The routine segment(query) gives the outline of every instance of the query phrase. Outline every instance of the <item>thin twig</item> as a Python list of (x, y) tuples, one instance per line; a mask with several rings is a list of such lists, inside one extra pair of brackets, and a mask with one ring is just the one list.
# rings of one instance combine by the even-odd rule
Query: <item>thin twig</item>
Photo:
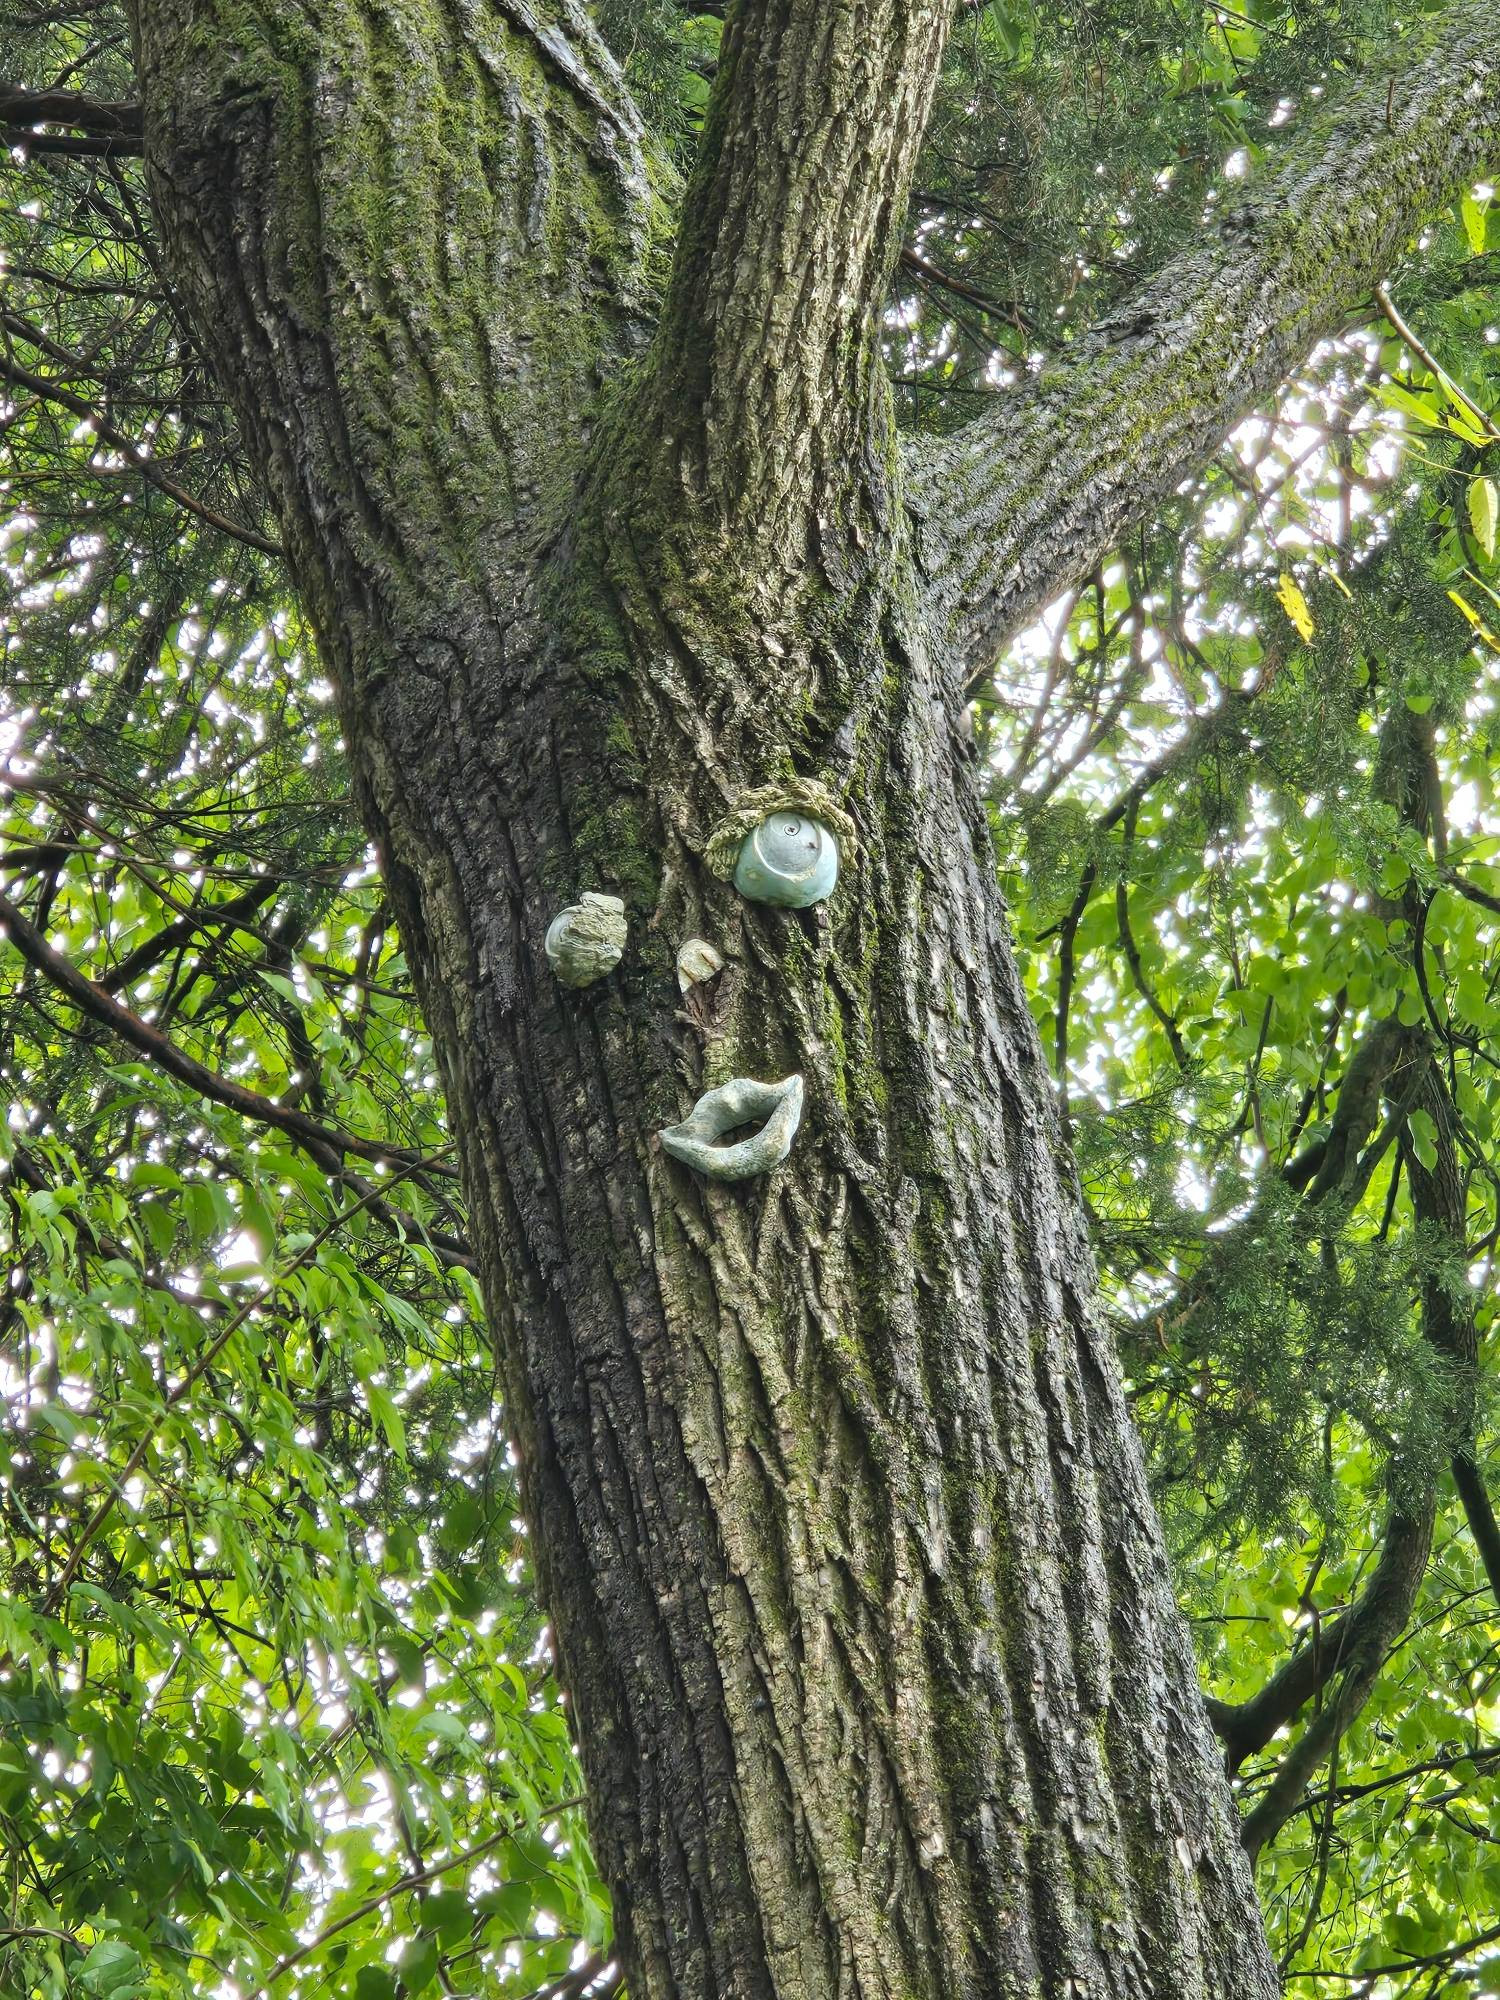
[[(87, 1015), (111, 1030), (155, 1066), (207, 1099), (287, 1134), (292, 1139), (339, 1154), (348, 1153), (375, 1163), (434, 1166), (431, 1157), (416, 1161), (413, 1151), (326, 1125), (291, 1106), (280, 1104), (209, 1069), (87, 977), (54, 948), (13, 902), (0, 892), (0, 926), (19, 954)], [(452, 1178), (457, 1170), (439, 1160), (435, 1169)]]
[[(243, 1324), (292, 1276), (314, 1260), (319, 1249), (348, 1222), (371, 1205), (377, 1193), (373, 1189), (331, 1219), (289, 1263), (262, 1286), (231, 1317), (168, 1396), (127, 1457), (118, 1474), (111, 1472), (112, 1490), (103, 1497), (81, 1531), (60, 1574), (50, 1588), (42, 1605), (43, 1615), (49, 1615), (61, 1603), (87, 1551), (104, 1526), (169, 1414), (183, 1402)], [(385, 1188), (414, 1173), (429, 1162), (417, 1160), (387, 1182)]]
[(1383, 314), (1397, 334), (1436, 379), (1446, 392), (1467, 411), (1484, 434), (1487, 443), (1500, 445), (1500, 434), (1487, 414), (1448, 373), (1434, 355), (1421, 341), (1396, 308), (1385, 284), (1375, 286), (1374, 296)]
[[(337, 1935), (401, 1895), (481, 1858), (511, 1836), (513, 1829), (507, 1826), (456, 1856), (405, 1875), (317, 1933), (310, 1941), (278, 1961), (262, 1982), (246, 1996), (246, 2000), (262, 2000), (274, 1983), (307, 1959)], [(587, 1796), (581, 1794), (560, 1802), (545, 1816), (550, 1818), (584, 1804)]]

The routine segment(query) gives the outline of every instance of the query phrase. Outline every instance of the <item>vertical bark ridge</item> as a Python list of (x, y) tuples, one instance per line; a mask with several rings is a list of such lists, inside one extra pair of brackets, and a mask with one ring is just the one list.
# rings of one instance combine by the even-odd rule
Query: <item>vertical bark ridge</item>
[[(649, 778), (662, 858), (649, 918), (662, 942), (703, 933), (726, 949), (737, 991), (710, 1033), (639, 1050), (646, 1129), (681, 1113), (698, 1090), (734, 1073), (808, 1075), (809, 1127), (782, 1177), (750, 1192), (706, 1188), (645, 1148), (661, 1316), (686, 1463), (708, 1509), (719, 1684), (735, 1748), (734, 1804), (778, 1992), (1067, 1993), (1073, 1980), (1100, 1994), (1271, 1992), (1244, 1871), (1111, 1359), (1092, 1322), (1075, 1198), (1062, 1173), (1044, 1068), (1000, 926), (983, 817), (941, 713), (941, 678), (889, 577), (872, 582), (859, 631), (803, 660), (796, 722), (768, 698), (788, 662), (747, 647), (735, 661), (736, 687), (681, 640), (699, 614), (668, 607), (623, 550), (650, 544), (614, 523), (614, 614), (634, 665), (610, 704)], [(863, 831), (858, 886), (823, 919), (756, 911), (706, 877), (698, 857), (718, 801), (784, 758), (839, 774)], [(722, 717), (705, 767), (690, 718)], [(582, 1643), (568, 1654), (575, 1685), (591, 1681)], [(662, 948), (658, 1008), (672, 960)]]
[(308, 547), (291, 552), (299, 574), (322, 564), (332, 541), (355, 571), (407, 602), (442, 601), (442, 623), (475, 607), (497, 618), (515, 595), (514, 570), (555, 527), (587, 445), (587, 416), (603, 375), (643, 337), (652, 215), (641, 128), (608, 55), (572, 0), (531, 9), (521, 1), (433, 0), (406, 6), (379, 0), (266, 0), (259, 6), (142, 0), (135, 10), (152, 189), (198, 310), (224, 325), (252, 440), (295, 527), (309, 523)]

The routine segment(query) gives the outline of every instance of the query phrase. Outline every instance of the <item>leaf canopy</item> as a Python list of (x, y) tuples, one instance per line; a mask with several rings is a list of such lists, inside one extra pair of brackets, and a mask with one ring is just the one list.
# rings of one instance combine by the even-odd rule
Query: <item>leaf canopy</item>
[[(349, 802), (337, 719), (226, 409), (159, 270), (129, 138), (81, 147), (44, 120), (13, 125), (0, 249), (6, 676), (0, 696), (0, 870), (16, 922), (0, 965), (4, 1274), (0, 1303), (0, 1821), (11, 1866), (0, 1930), (0, 1990), (33, 1996), (534, 1994), (608, 1989), (608, 1915), (578, 1813), (579, 1781), (532, 1576), (434, 1065), (379, 878)], [(1493, 1438), (1493, 1262), (1500, 1235), (1500, 803), (1497, 798), (1500, 201), (1482, 184), (1158, 520), (975, 681), (969, 713), (1039, 1030), (1053, 1052), (1102, 1266), (1212, 1694), (1244, 1705), (1370, 1582), (1391, 1513), (1437, 1495), (1432, 1564), (1371, 1691), (1259, 1863), (1270, 1928), (1294, 1993), (1500, 1993), (1500, 1620), (1449, 1463)], [(1061, 346), (1233, 201), (1235, 181), (1391, 30), (1385, 7), (962, 6), (886, 321), (902, 422), (948, 429)], [(665, 151), (689, 159), (719, 44), (718, 13), (606, 0), (598, 13)], [(125, 104), (134, 90), (122, 20), (108, 4), (10, 18), (11, 83)], [(1247, 1811), (1268, 1793), (1286, 1732), (1239, 1765)], [(1434, 1337), (1444, 1304), (1477, 1338), (1477, 1363)]]

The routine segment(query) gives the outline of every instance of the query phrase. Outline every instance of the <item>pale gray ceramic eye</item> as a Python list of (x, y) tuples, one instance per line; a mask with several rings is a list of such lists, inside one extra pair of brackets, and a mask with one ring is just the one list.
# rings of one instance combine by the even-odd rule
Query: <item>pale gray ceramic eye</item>
[[(803, 1079), (796, 1074), (771, 1085), (744, 1078), (734, 1079), (700, 1096), (687, 1120), (660, 1131), (663, 1149), (707, 1178), (734, 1182), (768, 1172), (787, 1157), (801, 1119), (803, 1104)], [(753, 1120), (763, 1120), (757, 1132), (731, 1145), (720, 1144), (723, 1135)]]
[(618, 897), (586, 891), (577, 904), (568, 906), (554, 918), (545, 935), (544, 951), (553, 972), (563, 986), (583, 987), (607, 975), (622, 959), (627, 933), (624, 902)]
[(771, 814), (752, 829), (743, 842), (733, 875), (734, 886), (749, 899), (786, 907), (808, 907), (827, 898), (837, 883), (839, 860), (837, 835), (826, 824), (805, 814), (785, 810)]

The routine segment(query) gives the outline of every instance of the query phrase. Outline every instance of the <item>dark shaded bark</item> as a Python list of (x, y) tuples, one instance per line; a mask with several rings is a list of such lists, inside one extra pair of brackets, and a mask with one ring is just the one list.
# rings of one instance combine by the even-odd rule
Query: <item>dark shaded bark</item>
[(132, 102), (100, 100), (71, 89), (33, 90), (10, 84), (0, 84), (0, 125), (29, 131), (33, 127), (54, 124), (80, 131), (104, 134), (117, 134), (134, 140), (138, 148), (142, 130), (140, 105)]
[[(1005, 929), (982, 802), (948, 709), (956, 662), (920, 591), (873, 321), (942, 40), (939, 6), (748, 0), (734, 15), (660, 333), (627, 384), (602, 400), (652, 295), (654, 215), (633, 114), (578, 8), (457, 0), (450, 7), (139, 0), (148, 164), (166, 244), (262, 463), (294, 571), (338, 684), (363, 809), (379, 843), (448, 1093), (544, 1587), (579, 1725), (592, 1822), (631, 1988), (640, 1998), (1079, 1995), (1105, 2000), (1269, 1996), (1277, 1989), (1109, 1346), (1097, 1321), (1079, 1203)], [(801, 914), (749, 905), (704, 866), (707, 835), (737, 793), (797, 773), (835, 789), (861, 834), (832, 903)], [(710, 1084), (803, 1073), (809, 1113), (788, 1164), (766, 1181), (718, 1189), (662, 1156), (653, 1136)], [(572, 993), (549, 977), (541, 942), (551, 915), (584, 888), (625, 898), (632, 946), (608, 982)], [(711, 938), (728, 963), (707, 1005), (679, 1012), (674, 954), (689, 935)]]
[[(142, 122), (139, 104), (94, 99), (70, 89), (36, 91), (0, 82), (0, 132), (5, 132), (7, 144), (25, 147), (29, 153), (53, 153), (84, 157), (123, 157), (142, 153)], [(62, 126), (63, 132), (36, 128)]]

